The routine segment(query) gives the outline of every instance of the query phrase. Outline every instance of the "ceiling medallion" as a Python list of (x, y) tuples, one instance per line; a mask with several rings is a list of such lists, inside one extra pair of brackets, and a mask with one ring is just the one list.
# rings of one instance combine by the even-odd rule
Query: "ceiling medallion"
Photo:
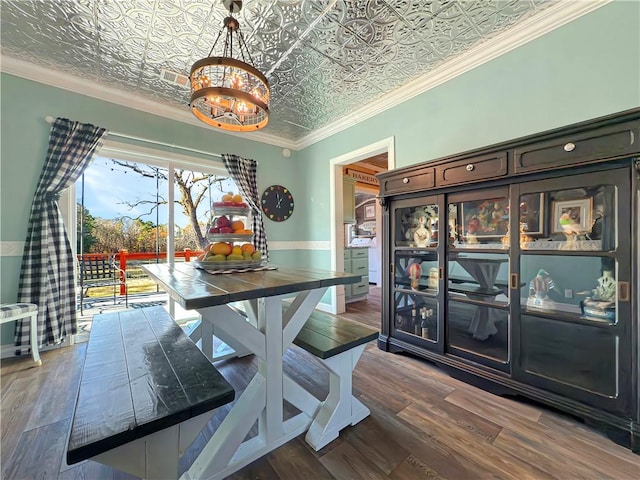
[[(242, 10), (242, 0), (221, 0), (229, 13), (207, 58), (200, 59), (193, 64), (190, 75), (191, 93), (190, 106), (193, 114), (204, 123), (223, 130), (232, 131), (255, 131), (266, 126), (269, 119), (270, 86), (265, 76), (252, 65), (252, 60), (240, 29), (238, 20), (231, 15)], [(211, 55), (224, 32), (224, 45), (220, 57)]]

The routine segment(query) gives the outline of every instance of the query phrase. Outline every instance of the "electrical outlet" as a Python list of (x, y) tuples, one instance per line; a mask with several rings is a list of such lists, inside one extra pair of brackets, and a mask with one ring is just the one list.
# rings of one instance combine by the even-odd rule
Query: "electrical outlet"
[(565, 289), (564, 292), (564, 297), (568, 299), (573, 298), (573, 290), (571, 289)]

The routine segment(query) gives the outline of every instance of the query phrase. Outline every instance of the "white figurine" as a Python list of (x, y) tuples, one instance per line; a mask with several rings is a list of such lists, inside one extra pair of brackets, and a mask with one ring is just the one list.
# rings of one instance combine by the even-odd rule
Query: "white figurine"
[(554, 282), (547, 271), (540, 268), (537, 274), (530, 282), (529, 287), (529, 296), (527, 300), (527, 306), (542, 309), (548, 309), (552, 307), (554, 303), (548, 296), (548, 293), (555, 288)]
[(432, 235), (431, 231), (430, 218), (425, 212), (419, 212), (417, 215), (418, 226), (414, 232), (413, 237), (417, 247), (426, 247), (429, 243)]
[(596, 288), (578, 293), (580, 295), (594, 295), (588, 296), (580, 303), (583, 315), (600, 319), (615, 320), (616, 316), (616, 282), (614, 276), (614, 272), (610, 270), (603, 270), (602, 275), (597, 281), (598, 285)]
[(604, 270), (601, 277), (597, 279), (598, 285), (593, 291), (593, 300), (609, 302), (614, 302), (616, 295), (616, 284), (615, 280), (613, 276), (613, 272), (609, 270)]

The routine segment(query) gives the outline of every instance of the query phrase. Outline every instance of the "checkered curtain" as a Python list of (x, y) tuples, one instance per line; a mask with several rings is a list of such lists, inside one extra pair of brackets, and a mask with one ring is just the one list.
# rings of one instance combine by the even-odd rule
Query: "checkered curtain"
[(244, 159), (235, 155), (229, 154), (223, 154), (222, 157), (227, 171), (232, 178), (239, 187), (245, 199), (252, 209), (252, 229), (254, 233), (254, 246), (261, 252), (264, 259), (269, 260), (266, 233), (264, 227), (261, 208), (260, 207), (256, 176), (257, 168), (257, 162), (251, 159)]
[[(75, 290), (76, 272), (72, 250), (58, 206), (58, 200), (61, 192), (75, 182), (93, 159), (95, 153), (102, 145), (106, 130), (89, 124), (84, 124), (57, 117), (52, 127), (47, 155), (31, 208), (28, 232), (24, 250), (18, 292), (18, 302), (38, 304), (38, 344), (51, 345), (61, 343), (67, 335), (77, 334), (76, 301)], [(20, 320), (16, 322), (15, 339), (16, 346), (27, 345), (29, 341), (29, 321)]]

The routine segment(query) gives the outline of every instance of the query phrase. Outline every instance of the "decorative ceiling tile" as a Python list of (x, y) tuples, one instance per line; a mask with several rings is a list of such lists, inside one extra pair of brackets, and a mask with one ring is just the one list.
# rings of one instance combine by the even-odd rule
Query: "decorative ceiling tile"
[[(238, 18), (254, 65), (267, 76), (271, 84), (271, 118), (265, 132), (292, 141), (300, 139), (422, 76), (560, 0), (246, 0)], [(0, 4), (0, 43), (3, 55), (46, 67), (107, 87), (116, 88), (133, 96), (188, 110), (189, 89), (160, 80), (161, 69), (188, 76), (192, 63), (210, 53), (228, 13), (219, 0), (80, 0), (46, 1), (2, 0)]]

